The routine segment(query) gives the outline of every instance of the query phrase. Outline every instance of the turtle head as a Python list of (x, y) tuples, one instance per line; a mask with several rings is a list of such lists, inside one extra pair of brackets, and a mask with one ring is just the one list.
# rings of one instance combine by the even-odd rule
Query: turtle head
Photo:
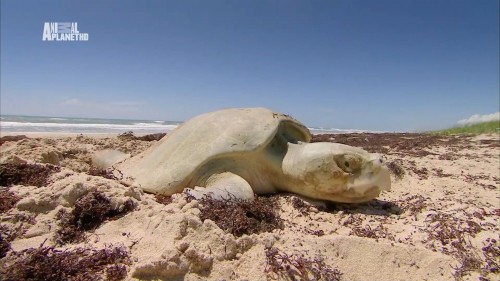
[[(302, 143), (290, 149), (292, 161), (284, 161), (283, 166), (285, 173), (295, 178), (295, 186), (292, 191), (308, 197), (338, 202), (354, 203), (368, 201), (376, 197), (384, 190), (390, 190), (391, 182), (388, 168), (385, 166), (383, 157), (377, 154), (372, 154), (362, 149), (346, 145), (334, 143), (321, 142), (319, 143)], [(298, 185), (302, 186), (298, 191)]]

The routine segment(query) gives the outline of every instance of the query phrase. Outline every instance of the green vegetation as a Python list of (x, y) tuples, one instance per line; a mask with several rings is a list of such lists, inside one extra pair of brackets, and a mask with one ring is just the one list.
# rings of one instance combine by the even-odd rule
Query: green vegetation
[(490, 122), (486, 122), (468, 125), (458, 126), (452, 128), (436, 131), (435, 132), (435, 133), (442, 134), (471, 134), (492, 133), (499, 132), (500, 134), (500, 121), (488, 121)]

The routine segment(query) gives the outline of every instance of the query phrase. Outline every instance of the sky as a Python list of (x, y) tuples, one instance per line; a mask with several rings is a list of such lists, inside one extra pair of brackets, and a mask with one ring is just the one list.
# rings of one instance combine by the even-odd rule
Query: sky
[[(499, 106), (499, 0), (377, 0), (361, 0), (295, 1), (291, 0), (247, 1), (169, 1), (93, 0), (77, 1), (1, 0), (0, 114), (137, 119), (183, 121), (201, 113), (231, 107), (265, 107), (291, 115), (308, 126), (315, 127), (393, 131), (415, 131), (445, 128), (471, 116), (497, 113)], [(79, 32), (89, 34), (89, 41), (42, 41), (44, 22), (77, 22)]]

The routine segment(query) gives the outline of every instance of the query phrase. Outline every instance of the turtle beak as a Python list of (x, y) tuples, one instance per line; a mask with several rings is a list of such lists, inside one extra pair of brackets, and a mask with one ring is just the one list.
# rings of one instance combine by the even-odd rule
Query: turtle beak
[(373, 184), (380, 190), (389, 191), (391, 188), (391, 183), (389, 170), (385, 165), (385, 157), (381, 155), (377, 154), (372, 154), (371, 157), (370, 161), (372, 172), (374, 175)]
[(381, 167), (380, 167), (378, 172), (374, 181), (374, 186), (378, 187), (379, 190), (384, 191), (390, 191), (391, 189), (391, 183), (389, 170), (385, 165)]
[(355, 193), (360, 194), (364, 194), (369, 191), (376, 189), (380, 191), (388, 191), (391, 189), (391, 185), (390, 174), (388, 168), (384, 165), (385, 160), (381, 155), (373, 154), (363, 167), (361, 172), (358, 177), (354, 178), (353, 181), (349, 183), (348, 189), (352, 189)]

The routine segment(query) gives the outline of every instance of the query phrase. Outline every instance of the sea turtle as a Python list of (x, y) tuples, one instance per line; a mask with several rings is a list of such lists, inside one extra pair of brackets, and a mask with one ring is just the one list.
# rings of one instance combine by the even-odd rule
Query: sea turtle
[[(342, 144), (326, 142), (311, 143), (311, 133), (304, 125), (289, 116), (263, 108), (242, 108), (221, 110), (200, 115), (186, 122), (145, 151), (113, 166), (123, 175), (123, 184), (138, 186), (147, 192), (168, 195), (181, 192), (187, 188), (189, 193), (197, 198), (207, 195), (217, 198), (239, 198), (245, 200), (252, 200), (255, 194), (267, 194), (281, 191), (294, 193), (314, 199), (351, 203), (368, 201), (378, 196), (382, 190), (390, 190), (390, 176), (381, 156), (369, 153), (362, 149)], [(107, 150), (104, 157), (110, 157)]]

